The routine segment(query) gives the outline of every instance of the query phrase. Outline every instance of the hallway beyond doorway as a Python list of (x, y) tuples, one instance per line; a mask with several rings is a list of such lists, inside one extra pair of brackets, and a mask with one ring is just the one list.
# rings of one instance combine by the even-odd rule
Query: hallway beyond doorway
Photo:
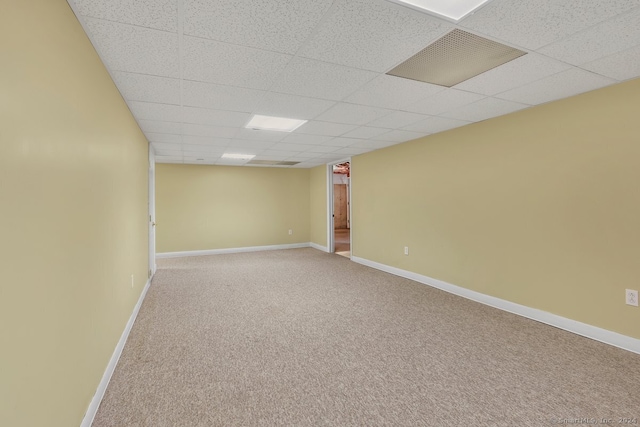
[(336, 254), (350, 258), (351, 254), (350, 241), (350, 229), (335, 229), (335, 252)]

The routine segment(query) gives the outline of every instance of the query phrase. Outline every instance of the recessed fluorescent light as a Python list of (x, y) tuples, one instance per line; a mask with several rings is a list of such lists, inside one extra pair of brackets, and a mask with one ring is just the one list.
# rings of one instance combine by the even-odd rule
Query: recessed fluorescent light
[(249, 129), (253, 129), (277, 131), (291, 132), (307, 122), (307, 120), (301, 120), (269, 116), (255, 115), (253, 117), (245, 127)]
[(476, 10), (490, 0), (404, 0), (389, 0), (389, 1), (423, 11), (457, 22)]
[(221, 156), (222, 158), (238, 160), (251, 160), (256, 155), (242, 154), (226, 153)]

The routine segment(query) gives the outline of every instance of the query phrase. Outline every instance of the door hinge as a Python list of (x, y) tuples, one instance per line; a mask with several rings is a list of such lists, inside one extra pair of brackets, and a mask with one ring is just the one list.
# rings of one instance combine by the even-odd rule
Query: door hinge
[(150, 269), (148, 272), (148, 278), (151, 278), (152, 274), (152, 270)]

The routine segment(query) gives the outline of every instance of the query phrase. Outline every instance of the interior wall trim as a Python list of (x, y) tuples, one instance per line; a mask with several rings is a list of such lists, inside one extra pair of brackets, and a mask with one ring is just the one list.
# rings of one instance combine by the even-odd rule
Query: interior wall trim
[(543, 323), (592, 339), (629, 351), (640, 354), (640, 339), (638, 339), (607, 330), (540, 310), (484, 294), (423, 275), (362, 258), (353, 256), (352, 261), (398, 276), (412, 280), (498, 309)]
[(236, 253), (275, 250), (289, 249), (310, 247), (311, 246), (310, 242), (303, 242), (305, 243), (300, 243), (276, 245), (258, 246), (234, 248), (229, 248), (206, 250), (185, 251), (158, 253), (156, 255), (156, 259), (161, 258), (171, 258), (195, 256), (210, 255)]
[(82, 420), (81, 427), (90, 427), (92, 424), (101, 402), (103, 398), (113, 373), (116, 367), (133, 325), (136, 319), (142, 303), (145, 298), (151, 283), (151, 277), (146, 283), (142, 292), (137, 302), (113, 353), (95, 393)]
[(322, 246), (313, 242), (311, 242), (310, 245), (310, 247), (324, 252), (329, 253), (329, 251), (328, 247), (324, 246)]

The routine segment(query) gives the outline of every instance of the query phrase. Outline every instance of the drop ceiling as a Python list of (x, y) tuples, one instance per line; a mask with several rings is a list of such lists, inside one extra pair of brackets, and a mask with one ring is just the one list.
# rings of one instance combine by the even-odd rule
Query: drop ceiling
[[(155, 150), (157, 162), (234, 165), (248, 162), (221, 158), (224, 153), (252, 154), (254, 161), (273, 161), (251, 167), (312, 167), (596, 89), (640, 76), (640, 0), (494, 0), (456, 24), (386, 0), (68, 0), (141, 128)], [(449, 88), (388, 75), (389, 71), (456, 28), (523, 51), (527, 54)], [(258, 131), (244, 128), (254, 114), (309, 120), (293, 132)]]

